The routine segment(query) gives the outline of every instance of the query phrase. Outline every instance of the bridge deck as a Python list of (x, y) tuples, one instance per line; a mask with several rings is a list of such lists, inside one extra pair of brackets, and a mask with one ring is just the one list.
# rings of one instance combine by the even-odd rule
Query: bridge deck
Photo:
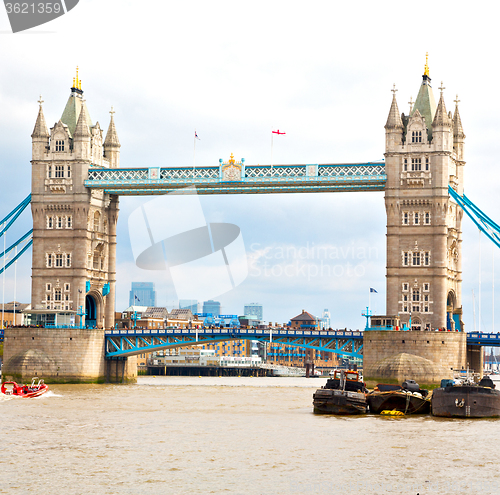
[(127, 169), (113, 169), (93, 167), (89, 170), (88, 178), (85, 182), (85, 187), (103, 190), (107, 193), (121, 195), (154, 195), (177, 191), (190, 187), (196, 187), (196, 194), (237, 194), (360, 191), (383, 191), (386, 183), (385, 162), (375, 162), (344, 164), (314, 164), (292, 165), (241, 165), (233, 175), (224, 174), (224, 164), (214, 167), (174, 167), (162, 168), (158, 167)]

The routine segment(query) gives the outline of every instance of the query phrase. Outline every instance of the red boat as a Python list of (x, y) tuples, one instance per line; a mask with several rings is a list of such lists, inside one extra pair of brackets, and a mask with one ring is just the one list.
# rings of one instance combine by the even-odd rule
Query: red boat
[(7, 381), (2, 384), (1, 389), (1, 393), (5, 395), (9, 395), (23, 397), (37, 397), (43, 394), (48, 391), (48, 385), (45, 384), (43, 379), (38, 379), (38, 382), (36, 383), (37, 378), (36, 377), (32, 379), (31, 385), (19, 385), (13, 381)]

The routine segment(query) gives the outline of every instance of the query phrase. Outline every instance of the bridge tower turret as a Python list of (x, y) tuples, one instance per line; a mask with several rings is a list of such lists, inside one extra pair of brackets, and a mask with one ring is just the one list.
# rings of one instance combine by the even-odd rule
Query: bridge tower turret
[(449, 198), (448, 189), (449, 184), (458, 192), (463, 193), (463, 153), (464, 135), (457, 104), (454, 117), (446, 111), (442, 87), (439, 101), (436, 105), (431, 85), (428, 65), (426, 60), (423, 78), (416, 101), (410, 103), (410, 115), (398, 114), (395, 90), (386, 126), (386, 149), (385, 156), (387, 179), (385, 194), (387, 221), (387, 314), (399, 316), (402, 324), (411, 325), (413, 330), (444, 328), (463, 330), (461, 298), (461, 249), (462, 235), (461, 230), (462, 210)]
[[(33, 251), (32, 272), (32, 308), (34, 317), (41, 315), (48, 321), (55, 321), (54, 315), (58, 315), (58, 323), (67, 324), (72, 320), (93, 327), (114, 327), (116, 226), (118, 215), (118, 197), (99, 191), (88, 190), (84, 185), (90, 168), (117, 167), (120, 147), (112, 115), (107, 141), (103, 143), (103, 133), (98, 122), (94, 125), (91, 120), (77, 73), (69, 98), (60, 120), (48, 132), (40, 99), (40, 109), (33, 133), (32, 176)], [(83, 318), (78, 317), (79, 308), (83, 308)], [(104, 150), (109, 151), (110, 157), (104, 155)]]

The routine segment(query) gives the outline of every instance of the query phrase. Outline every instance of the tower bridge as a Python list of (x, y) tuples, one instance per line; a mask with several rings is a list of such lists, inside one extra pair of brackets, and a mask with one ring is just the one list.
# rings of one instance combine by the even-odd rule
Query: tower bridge
[[(399, 351), (419, 356), (449, 368), (465, 366), (467, 344), (462, 319), (462, 235), (463, 199), (464, 135), (456, 98), (454, 114), (446, 110), (443, 85), (436, 105), (426, 62), (417, 98), (408, 115), (399, 113), (395, 87), (385, 127), (385, 156), (383, 161), (352, 163), (253, 165), (233, 156), (215, 166), (120, 168), (120, 144), (112, 110), (107, 133), (91, 119), (78, 76), (74, 79), (69, 98), (61, 117), (49, 130), (46, 124), (41, 99), (32, 138), (32, 163), (31, 206), (33, 219), (32, 292), (32, 323), (54, 323), (54, 314), (68, 318), (69, 329), (12, 329), (6, 333), (5, 372), (14, 375), (35, 370), (37, 363), (45, 362), (46, 375), (65, 376), (85, 380), (105, 376), (105, 356), (133, 356), (143, 344), (147, 347), (176, 345), (176, 335), (167, 335), (166, 340), (154, 342), (155, 336), (123, 335), (104, 334), (104, 328), (114, 328), (116, 271), (116, 231), (119, 196), (165, 194), (173, 191), (183, 194), (235, 194), (306, 193), (346, 191), (384, 191), (387, 220), (387, 288), (386, 315), (398, 318), (414, 334), (412, 339), (402, 339), (399, 332), (371, 332), (360, 347), (353, 338), (349, 352), (364, 355), (365, 376), (373, 372), (379, 362)], [(345, 350), (339, 335), (320, 342), (279, 335), (293, 345), (314, 346), (336, 352)], [(452, 330), (430, 339), (430, 329)], [(129, 358), (125, 374), (134, 375), (134, 362)], [(60, 355), (68, 351), (73, 364), (62, 363)], [(33, 348), (39, 352), (39, 360), (29, 361)], [(480, 227), (495, 228), (496, 224), (482, 220)], [(177, 340), (177, 345), (186, 345), (187, 340)]]

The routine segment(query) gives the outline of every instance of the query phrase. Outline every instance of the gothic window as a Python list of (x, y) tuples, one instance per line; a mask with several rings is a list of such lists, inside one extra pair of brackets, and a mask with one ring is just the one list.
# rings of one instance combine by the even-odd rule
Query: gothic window
[(430, 225), (431, 221), (430, 223), (430, 212), (425, 212), (425, 217), (424, 217), (425, 219), (424, 220), (426, 225)]
[(67, 254), (66, 255), (66, 267), (71, 267), (71, 254), (69, 253)]
[(56, 254), (55, 257), (55, 266), (58, 267), (62, 267), (63, 265), (63, 255), (61, 254)]
[(88, 269), (92, 269), (92, 255), (90, 254), (88, 254), (87, 265)]
[(429, 159), (427, 156), (425, 159), (425, 170), (428, 171), (429, 171)]
[(100, 221), (100, 214), (97, 210), (94, 214), (94, 231), (97, 232), (99, 231)]
[(412, 143), (418, 143), (422, 142), (422, 131), (412, 131)]
[(408, 311), (408, 306), (405, 305), (403, 308), (403, 311), (406, 312)]
[(414, 302), (419, 302), (420, 300), (420, 290), (418, 289), (413, 289), (412, 296), (413, 303)]
[(413, 252), (413, 256), (412, 265), (415, 266), (420, 266), (420, 252)]
[(403, 266), (408, 266), (409, 262), (409, 259), (408, 252), (404, 252), (403, 255)]
[(428, 302), (429, 298), (428, 300), (429, 296), (428, 295), (424, 295), (424, 302)]
[(70, 284), (68, 283), (66, 283), (64, 287), (65, 292), (69, 292), (70, 288)]
[(70, 178), (71, 176), (71, 167), (69, 164), (67, 167), (67, 177)]
[(419, 225), (419, 212), (414, 212), (414, 225)]
[(53, 265), (53, 255), (49, 253), (48, 255), (47, 253), (47, 267), (52, 267)]
[(47, 227), (48, 229), (52, 229), (53, 227), (53, 217), (51, 216), (47, 216)]
[(431, 252), (427, 251), (423, 253), (424, 260), (424, 264), (425, 266), (429, 266), (430, 264), (430, 253)]
[(46, 284), (46, 289), (47, 291), (51, 291), (51, 284), (49, 283)]
[(64, 176), (64, 166), (62, 165), (56, 165), (55, 168), (55, 177), (58, 178), (63, 178)]
[(406, 295), (403, 295), (403, 301), (406, 302), (408, 301), (408, 295), (404, 294)]
[(412, 163), (411, 170), (414, 171), (421, 171), (421, 158), (412, 158)]
[(420, 310), (420, 309), (418, 305), (414, 305), (412, 308), (412, 311), (415, 312), (419, 312)]
[(428, 306), (425, 306), (424, 308), (424, 312), (428, 312), (429, 310)]
[(429, 292), (429, 285), (428, 283), (424, 283), (423, 288), (423, 290), (427, 292), (428, 290)]
[(66, 217), (66, 227), (67, 229), (71, 229), (72, 227), (72, 217), (71, 215)]
[(54, 296), (55, 301), (61, 301), (62, 299), (61, 289), (59, 288), (57, 289), (55, 289), (54, 294), (55, 298)]
[(64, 140), (56, 140), (55, 151), (58, 152), (64, 151)]
[(49, 293), (46, 298), (47, 302), (50, 302), (51, 300), (51, 296)]
[(59, 229), (63, 228), (63, 217), (61, 216), (57, 216), (56, 221), (56, 227)]
[(404, 162), (404, 171), (407, 171), (408, 167), (407, 159), (405, 157)]
[(403, 225), (408, 225), (409, 223), (409, 213), (407, 212), (403, 212)]
[(52, 178), (52, 166), (50, 165), (48, 165), (48, 169), (47, 174), (48, 178)]
[(403, 291), (408, 291), (408, 283), (404, 283), (403, 286)]

